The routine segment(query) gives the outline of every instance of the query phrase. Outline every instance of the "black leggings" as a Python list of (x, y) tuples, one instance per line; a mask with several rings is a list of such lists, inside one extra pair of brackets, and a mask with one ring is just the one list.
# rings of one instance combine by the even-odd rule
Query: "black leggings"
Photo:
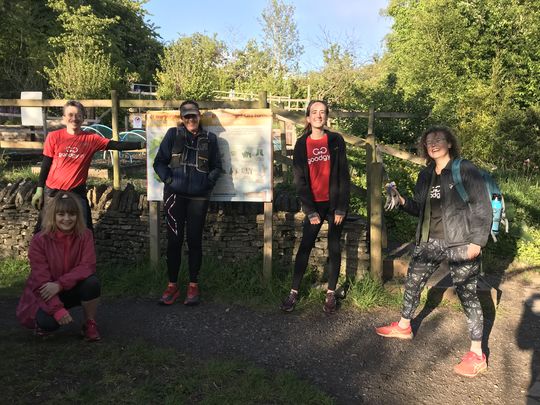
[[(99, 280), (95, 274), (83, 280), (70, 290), (61, 291), (58, 296), (63, 303), (66, 309), (81, 305), (81, 302), (90, 301), (100, 297), (101, 289)], [(48, 314), (40, 308), (36, 313), (36, 320), (37, 326), (46, 331), (51, 332), (57, 330), (60, 326), (53, 316)]]
[(443, 239), (430, 239), (426, 242), (422, 242), (416, 245), (409, 267), (405, 289), (402, 313), (402, 318), (412, 319), (419, 302), (421, 292), (430, 276), (435, 272), (444, 260), (448, 259), (451, 277), (461, 303), (468, 320), (468, 326), (471, 340), (477, 341), (482, 339), (483, 329), (483, 314), (476, 290), (478, 277), (480, 270), (480, 256), (472, 260), (467, 259), (467, 245), (448, 247)]
[(178, 279), (178, 275), (181, 263), (182, 246), (184, 239), (184, 229), (187, 229), (186, 235), (188, 250), (188, 256), (189, 278), (190, 282), (197, 283), (202, 260), (202, 238), (205, 221), (209, 203), (209, 199), (204, 199), (198, 200), (186, 198), (176, 194), (166, 194), (165, 197), (164, 209), (166, 218), (168, 243), (167, 248), (167, 265), (169, 281), (176, 283)]
[(315, 225), (311, 224), (308, 217), (304, 218), (302, 239), (296, 256), (293, 276), (292, 289), (298, 290), (307, 267), (309, 258), (311, 251), (314, 246), (320, 229), (325, 218), (328, 223), (328, 239), (329, 263), (328, 289), (335, 290), (340, 270), (341, 262), (341, 252), (340, 241), (343, 228), (343, 222), (339, 225), (334, 224), (334, 214), (330, 211), (328, 202), (321, 202), (316, 204), (317, 211), (319, 214), (321, 222)]

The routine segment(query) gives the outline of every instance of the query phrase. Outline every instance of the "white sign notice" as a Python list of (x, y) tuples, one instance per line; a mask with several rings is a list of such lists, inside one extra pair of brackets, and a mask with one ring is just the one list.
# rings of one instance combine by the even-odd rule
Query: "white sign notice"
[[(216, 185), (211, 196), (211, 201), (243, 201), (266, 202), (272, 201), (272, 172), (273, 152), (271, 139), (272, 125), (272, 114), (270, 109), (220, 109), (207, 111), (202, 114), (201, 123), (205, 129), (217, 135), (220, 154), (223, 168), (223, 172)], [(147, 113), (146, 121), (147, 145), (147, 161), (148, 201), (154, 201), (163, 200), (163, 185), (153, 170), (153, 161), (162, 140), (168, 128), (177, 126), (180, 121), (179, 111), (152, 111)]]

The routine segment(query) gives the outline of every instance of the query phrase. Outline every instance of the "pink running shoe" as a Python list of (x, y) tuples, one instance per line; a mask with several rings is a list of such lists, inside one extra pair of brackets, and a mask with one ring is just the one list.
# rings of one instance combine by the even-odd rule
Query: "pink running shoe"
[(398, 326), (398, 322), (393, 322), (389, 325), (376, 328), (375, 330), (378, 335), (385, 337), (403, 339), (409, 340), (413, 339), (413, 335), (411, 327), (406, 328), (402, 328)]
[(96, 322), (92, 319), (87, 319), (83, 325), (82, 330), (81, 332), (87, 342), (93, 342), (101, 340), (101, 337), (99, 331), (98, 331)]
[(160, 297), (159, 304), (162, 305), (172, 305), (178, 298), (180, 294), (176, 284), (169, 283), (169, 284), (166, 289), (163, 293), (161, 299)]
[(487, 365), (486, 356), (483, 354), (480, 356), (471, 351), (470, 351), (464, 355), (459, 364), (454, 367), (454, 372), (462, 376), (468, 377), (472, 378), (483, 372), (487, 370)]
[(190, 283), (188, 286), (187, 293), (186, 297), (184, 301), (184, 305), (189, 306), (194, 306), (199, 304), (200, 302), (200, 293), (198, 288), (198, 284), (194, 284)]

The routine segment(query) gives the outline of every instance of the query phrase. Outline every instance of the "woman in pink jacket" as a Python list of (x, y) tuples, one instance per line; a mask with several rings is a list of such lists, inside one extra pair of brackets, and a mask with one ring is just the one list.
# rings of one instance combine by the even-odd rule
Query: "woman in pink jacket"
[(30, 244), (28, 255), (31, 269), (24, 291), (17, 308), (17, 317), (24, 326), (35, 329), (37, 335), (44, 335), (72, 322), (73, 319), (68, 309), (82, 304), (85, 319), (82, 329), (83, 336), (89, 341), (101, 340), (95, 319), (100, 293), (100, 283), (95, 274), (96, 262), (92, 231), (86, 228), (84, 217), (79, 197), (70, 192), (59, 192), (46, 208), (41, 231), (34, 236)]

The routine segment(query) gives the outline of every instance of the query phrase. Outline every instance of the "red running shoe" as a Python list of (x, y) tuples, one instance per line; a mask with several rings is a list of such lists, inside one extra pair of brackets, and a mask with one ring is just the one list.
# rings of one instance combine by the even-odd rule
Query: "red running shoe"
[(486, 357), (483, 353), (481, 357), (474, 352), (470, 351), (464, 355), (459, 364), (454, 367), (454, 372), (462, 376), (469, 377), (475, 377), (479, 374), (487, 370), (487, 364)]
[(178, 298), (180, 294), (176, 284), (170, 283), (169, 283), (167, 287), (159, 301), (160, 306), (161, 305), (170, 305), (174, 303)]
[(200, 303), (200, 296), (198, 286), (198, 284), (192, 283), (191, 282), (188, 286), (187, 295), (184, 301), (184, 305), (191, 306), (192, 306), (196, 305)]
[(402, 328), (398, 326), (398, 322), (392, 322), (390, 325), (377, 328), (375, 330), (378, 335), (385, 337), (393, 338), (404, 339), (408, 340), (413, 339), (413, 335), (411, 327), (406, 328)]
[(101, 337), (99, 331), (98, 331), (96, 322), (92, 319), (87, 319), (85, 323), (83, 325), (82, 330), (81, 332), (84, 337), (86, 341), (92, 342), (101, 340)]

